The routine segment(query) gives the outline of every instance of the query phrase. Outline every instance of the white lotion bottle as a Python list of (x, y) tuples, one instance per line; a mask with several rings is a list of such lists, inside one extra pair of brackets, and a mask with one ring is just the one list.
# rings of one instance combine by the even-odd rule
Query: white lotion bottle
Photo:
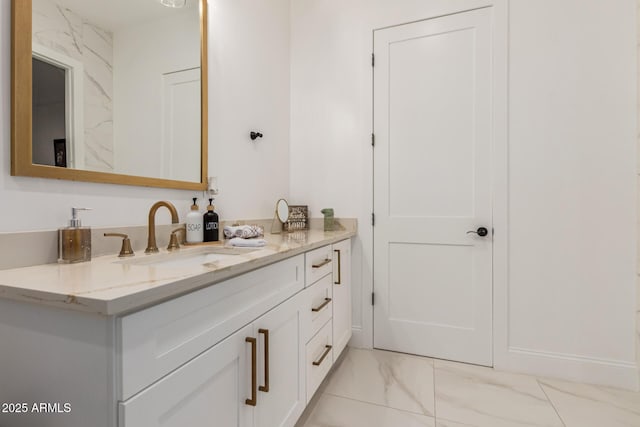
[(197, 198), (193, 198), (193, 204), (190, 211), (186, 216), (186, 243), (198, 243), (203, 242), (203, 218), (199, 211), (199, 208), (197, 204)]

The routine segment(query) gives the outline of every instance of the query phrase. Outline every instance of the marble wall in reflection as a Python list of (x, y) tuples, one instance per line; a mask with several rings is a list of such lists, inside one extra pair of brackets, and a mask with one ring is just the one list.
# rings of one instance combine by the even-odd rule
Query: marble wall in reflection
[(50, 0), (33, 0), (33, 42), (54, 50), (59, 53), (82, 63), (84, 70), (83, 82), (84, 100), (84, 156), (72, 167), (90, 170), (112, 172), (114, 167), (113, 136), (113, 34), (88, 21), (73, 11)]

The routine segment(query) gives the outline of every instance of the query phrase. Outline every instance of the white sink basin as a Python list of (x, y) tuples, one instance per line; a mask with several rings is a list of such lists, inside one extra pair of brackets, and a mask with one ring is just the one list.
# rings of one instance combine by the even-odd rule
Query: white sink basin
[(185, 248), (174, 252), (146, 255), (139, 255), (130, 259), (115, 261), (118, 263), (127, 265), (148, 266), (167, 268), (184, 268), (202, 266), (206, 266), (221, 260), (232, 258), (238, 255), (247, 253), (252, 251), (253, 249), (248, 250), (235, 248), (211, 247), (202, 247), (200, 248)]

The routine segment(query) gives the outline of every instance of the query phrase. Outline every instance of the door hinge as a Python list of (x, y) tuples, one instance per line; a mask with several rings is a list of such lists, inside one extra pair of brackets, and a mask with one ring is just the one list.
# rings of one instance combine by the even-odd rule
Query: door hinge
[(375, 55), (376, 54), (372, 53), (371, 58), (371, 66), (374, 67), (375, 65)]
[(374, 148), (375, 146), (375, 134), (372, 133), (371, 136), (371, 144)]
[(372, 306), (375, 305), (375, 293), (372, 292), (371, 295), (371, 302)]
[(375, 213), (372, 213), (371, 216), (371, 222), (372, 226), (375, 226)]

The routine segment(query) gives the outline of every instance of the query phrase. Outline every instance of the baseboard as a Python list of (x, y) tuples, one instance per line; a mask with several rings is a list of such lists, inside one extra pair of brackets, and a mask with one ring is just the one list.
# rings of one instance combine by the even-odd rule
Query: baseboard
[(370, 340), (365, 337), (363, 329), (358, 327), (352, 327), (352, 336), (348, 344), (349, 347), (364, 349), (372, 349), (371, 345), (369, 344)]
[[(495, 357), (494, 369), (571, 381), (615, 387), (635, 391), (640, 391), (640, 367), (631, 362), (592, 358), (583, 356), (541, 351), (514, 347), (510, 347), (507, 352), (500, 357)], [(352, 338), (347, 345), (354, 348), (371, 349), (370, 340), (366, 337), (362, 328), (352, 327)]]
[(504, 357), (496, 358), (494, 369), (515, 372), (585, 383), (609, 386), (636, 391), (640, 389), (640, 371), (635, 363), (592, 358), (582, 356), (540, 351), (522, 348), (510, 347)]

